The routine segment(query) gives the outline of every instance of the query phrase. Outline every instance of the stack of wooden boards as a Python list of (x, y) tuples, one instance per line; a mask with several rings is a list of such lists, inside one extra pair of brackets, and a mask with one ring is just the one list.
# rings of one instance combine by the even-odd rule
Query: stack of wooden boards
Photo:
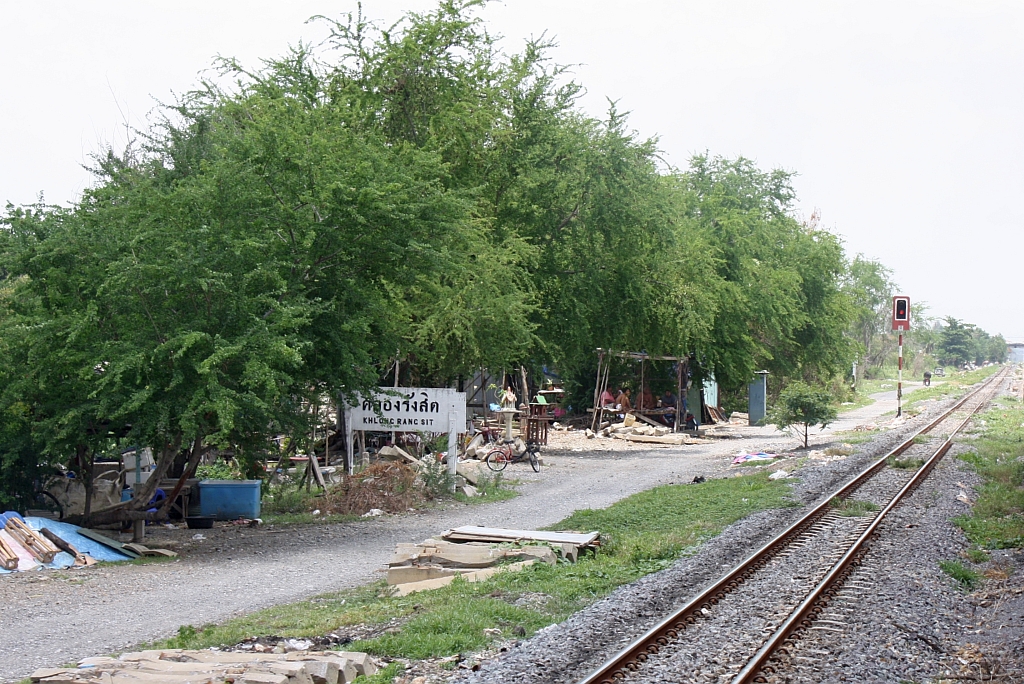
[(300, 651), (284, 654), (244, 653), (203, 650), (166, 649), (126, 653), (117, 658), (105, 657), (90, 658), (80, 661), (77, 668), (41, 668), (31, 675), (31, 681), (43, 684), (342, 684), (349, 684), (358, 676), (371, 676), (377, 672), (377, 666), (366, 653), (326, 651), (318, 652)]
[(30, 528), (18, 514), (9, 512), (0, 515), (0, 565), (4, 570), (13, 571), (18, 569), (21, 564), (29, 565), (36, 567), (41, 564), (51, 563), (60, 550), (48, 539)]
[(429, 539), (418, 544), (398, 544), (388, 568), (388, 582), (393, 593), (400, 596), (444, 586), (459, 578), (469, 582), (482, 581), (503, 570), (510, 571), (517, 570), (538, 562), (556, 564), (558, 557), (575, 563), (582, 549), (594, 548), (599, 545), (599, 533), (555, 532), (466, 526), (449, 530), (436, 539)]

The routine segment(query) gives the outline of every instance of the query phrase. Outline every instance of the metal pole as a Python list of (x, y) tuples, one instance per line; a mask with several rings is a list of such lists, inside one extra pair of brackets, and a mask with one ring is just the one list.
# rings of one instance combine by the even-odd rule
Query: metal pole
[(897, 407), (897, 417), (902, 416), (902, 380), (903, 358), (903, 336), (902, 331), (899, 333), (898, 344), (898, 366)]
[(451, 477), (451, 484), (453, 493), (456, 488), (456, 483), (455, 478), (457, 474), (458, 454), (457, 452), (458, 446), (457, 440), (458, 428), (456, 424), (457, 416), (455, 412), (450, 410), (448, 416), (449, 427), (448, 442), (448, 454), (447, 458), (448, 472)]

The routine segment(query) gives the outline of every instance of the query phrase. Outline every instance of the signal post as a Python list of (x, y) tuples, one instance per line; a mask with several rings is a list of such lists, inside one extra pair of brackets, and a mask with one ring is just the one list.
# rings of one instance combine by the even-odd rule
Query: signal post
[(909, 330), (910, 326), (910, 298), (905, 296), (893, 296), (892, 330), (898, 332), (898, 375), (897, 398), (897, 417), (902, 416), (902, 379), (903, 357), (903, 332)]

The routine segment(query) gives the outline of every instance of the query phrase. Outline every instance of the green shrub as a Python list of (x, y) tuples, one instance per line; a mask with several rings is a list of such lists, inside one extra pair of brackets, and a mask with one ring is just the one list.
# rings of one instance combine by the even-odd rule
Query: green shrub
[(957, 561), (948, 560), (939, 562), (940, 569), (958, 583), (962, 589), (969, 591), (981, 586), (982, 580), (979, 573)]

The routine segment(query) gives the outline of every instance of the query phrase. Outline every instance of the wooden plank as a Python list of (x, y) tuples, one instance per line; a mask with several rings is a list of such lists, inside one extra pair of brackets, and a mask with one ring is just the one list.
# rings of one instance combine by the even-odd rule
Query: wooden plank
[(42, 564), (51, 563), (59, 551), (52, 543), (30, 528), (20, 519), (11, 517), (6, 523), (5, 531), (13, 537), (35, 557)]
[(37, 559), (13, 537), (5, 530), (0, 529), (0, 537), (18, 558), (18, 564), (16, 568), (21, 571), (25, 571), (35, 569), (41, 565)]
[(12, 571), (17, 569), (18, 567), (19, 560), (17, 555), (4, 539), (0, 538), (0, 567), (6, 570)]
[(479, 526), (464, 526), (447, 531), (443, 536), (446, 540), (457, 538), (471, 540), (487, 540), (496, 539), (505, 541), (520, 540), (541, 541), (559, 544), (567, 543), (585, 546), (593, 543), (599, 538), (599, 532), (580, 533), (568, 532), (556, 532), (483, 527)]
[(635, 442), (668, 445), (681, 445), (686, 444), (687, 440), (683, 437), (678, 435), (670, 436), (671, 435), (660, 436), (629, 434), (616, 434), (615, 437), (629, 441)]
[(649, 418), (641, 413), (634, 413), (635, 417), (644, 422), (654, 427), (662, 429), (672, 429), (661, 423)]
[(92, 530), (81, 528), (78, 531), (79, 534), (110, 548), (127, 556), (132, 559), (139, 558), (139, 554), (125, 548), (124, 544), (121, 543)]

